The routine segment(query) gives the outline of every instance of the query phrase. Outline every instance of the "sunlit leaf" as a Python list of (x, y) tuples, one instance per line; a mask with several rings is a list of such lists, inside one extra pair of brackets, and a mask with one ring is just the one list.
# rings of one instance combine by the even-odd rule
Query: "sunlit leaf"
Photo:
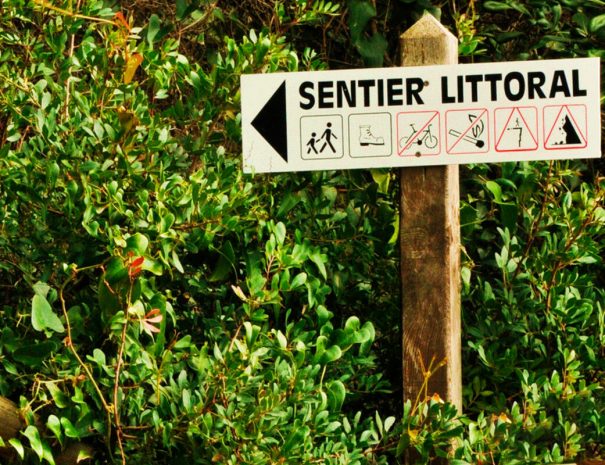
[(32, 326), (37, 331), (43, 331), (49, 329), (59, 333), (61, 333), (65, 331), (64, 325), (59, 318), (53, 311), (46, 298), (39, 294), (35, 294), (32, 300)]
[(135, 53), (128, 57), (125, 67), (123, 77), (123, 82), (128, 85), (132, 80), (137, 70), (143, 61), (143, 55)]

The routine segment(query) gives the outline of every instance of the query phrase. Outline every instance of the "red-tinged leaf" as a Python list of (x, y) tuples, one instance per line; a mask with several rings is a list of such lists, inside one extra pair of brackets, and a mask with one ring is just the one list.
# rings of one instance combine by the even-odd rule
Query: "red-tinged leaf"
[(154, 333), (159, 333), (161, 329), (153, 324), (158, 324), (162, 322), (163, 316), (159, 308), (154, 308), (147, 313), (141, 321), (142, 326), (144, 331), (150, 335), (150, 336)]
[(123, 82), (126, 84), (130, 83), (133, 79), (135, 73), (138, 68), (141, 64), (143, 60), (143, 56), (141, 54), (135, 53), (127, 59), (124, 71), (123, 78)]
[(122, 12), (117, 12), (114, 16), (115, 21), (119, 24), (124, 27), (129, 31), (130, 31), (130, 26), (127, 21)]
[(151, 335), (153, 333), (158, 333), (160, 332), (160, 328), (157, 327), (145, 320), (142, 320), (142, 323), (144, 331)]
[(155, 308), (150, 311), (145, 315), (144, 320), (150, 323), (160, 323), (163, 319), (160, 309)]
[(130, 278), (133, 278), (140, 274), (142, 270), (142, 266), (144, 262), (144, 257), (139, 257), (135, 259), (128, 265), (129, 274)]
[(136, 278), (141, 272), (142, 270), (141, 266), (136, 268), (131, 268), (129, 271), (129, 277), (132, 279)]

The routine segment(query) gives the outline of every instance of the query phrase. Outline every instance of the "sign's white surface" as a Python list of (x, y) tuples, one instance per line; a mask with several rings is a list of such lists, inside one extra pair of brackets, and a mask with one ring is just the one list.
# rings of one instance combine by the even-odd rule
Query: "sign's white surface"
[(243, 75), (241, 80), (243, 155), (244, 171), (250, 173), (414, 166), (601, 157), (600, 94), (600, 61), (597, 57), (572, 59), (454, 65)]

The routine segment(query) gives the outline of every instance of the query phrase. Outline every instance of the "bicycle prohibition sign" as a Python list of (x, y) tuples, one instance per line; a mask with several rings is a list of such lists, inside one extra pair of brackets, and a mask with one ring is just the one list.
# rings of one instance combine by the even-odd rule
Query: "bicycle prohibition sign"
[[(436, 147), (438, 143), (437, 137), (432, 134), (432, 123), (431, 123), (422, 131), (422, 135), (417, 138), (412, 142), (420, 146), (424, 145), (427, 149), (432, 149)], [(409, 135), (402, 137), (399, 141), (399, 148), (404, 149), (410, 140), (416, 135), (418, 131), (414, 128), (414, 122), (409, 124), (411, 131)]]
[(434, 155), (438, 154), (440, 150), (439, 145), (439, 116), (437, 112), (412, 112), (408, 113), (400, 113), (398, 116), (398, 153), (400, 156), (409, 155)]

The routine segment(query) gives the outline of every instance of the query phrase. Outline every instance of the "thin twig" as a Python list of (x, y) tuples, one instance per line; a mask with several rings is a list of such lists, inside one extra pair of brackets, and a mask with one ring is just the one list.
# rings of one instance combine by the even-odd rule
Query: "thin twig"
[[(66, 344), (84, 371), (86, 376), (93, 386), (106, 413), (107, 417), (107, 437), (110, 438), (111, 434), (111, 413), (112, 409), (107, 402), (89, 367), (84, 362), (78, 353), (73, 343), (72, 336), (72, 330), (64, 296), (64, 290), (69, 283), (73, 281), (78, 272), (83, 270), (73, 269), (71, 276), (59, 287), (59, 298), (62, 310), (66, 323), (66, 329), (67, 333)], [(97, 267), (98, 265), (93, 266)]]
[(551, 179), (554, 161), (550, 160), (546, 181), (546, 185), (544, 188), (544, 196), (542, 200), (541, 208), (537, 218), (533, 222), (528, 237), (526, 246), (522, 254), (517, 263), (517, 267), (511, 281), (515, 279), (521, 270), (521, 265), (527, 258), (534, 241), (537, 235), (541, 222), (546, 210), (547, 201), (549, 197), (549, 191), (550, 179)]
[[(72, 69), (73, 67), (71, 64), (68, 69), (68, 77), (66, 81), (66, 96), (64, 106), (64, 118), (65, 120), (69, 119), (69, 105), (71, 94)], [(71, 35), (70, 42), (70, 47), (68, 55), (69, 59), (73, 58), (75, 47), (75, 33)], [(76, 7), (76, 12), (80, 10), (82, 0), (78, 0)]]
[(126, 335), (128, 324), (128, 310), (126, 310), (126, 320), (122, 328), (119, 350), (115, 374), (113, 398), (114, 418), (116, 429), (116, 434), (121, 455), (123, 465), (126, 465), (126, 459), (123, 445), (122, 436), (123, 434), (120, 421), (119, 406), (119, 381), (120, 373), (123, 363), (123, 355), (126, 342)]
[(207, 10), (203, 15), (186, 26), (179, 30), (179, 35), (183, 34), (186, 31), (198, 25), (203, 24), (209, 19), (212, 13), (216, 8), (217, 2), (215, 2), (209, 6)]
[(79, 19), (83, 19), (87, 20), (101, 23), (106, 24), (110, 24), (116, 26), (120, 26), (115, 21), (97, 17), (93, 17), (72, 12), (59, 7), (53, 5), (49, 2), (45, 0), (34, 0), (34, 3), (67, 16)]

